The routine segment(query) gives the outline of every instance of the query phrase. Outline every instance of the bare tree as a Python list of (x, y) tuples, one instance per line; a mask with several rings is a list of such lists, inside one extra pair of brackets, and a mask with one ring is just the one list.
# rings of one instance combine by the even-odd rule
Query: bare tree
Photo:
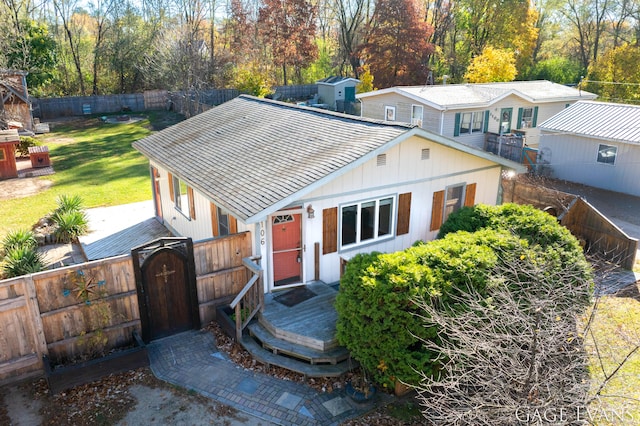
[[(504, 261), (494, 272), (494, 277), (486, 292), (480, 292), (471, 286), (453, 295), (445, 305), (435, 300), (418, 301), (424, 312), (425, 326), (438, 328), (439, 340), (425, 342), (426, 348), (440, 354), (442, 373), (439, 377), (424, 376), (417, 388), (425, 416), (437, 424), (450, 425), (488, 425), (541, 424), (553, 417), (552, 425), (571, 424), (584, 417), (586, 408), (598, 394), (590, 393), (588, 357), (583, 344), (598, 308), (593, 309), (589, 318), (584, 322), (577, 320), (584, 313), (591, 291), (591, 282), (577, 275), (576, 271), (558, 268), (523, 257)], [(605, 380), (609, 380), (615, 372), (605, 373)], [(639, 349), (639, 341), (629, 356)]]

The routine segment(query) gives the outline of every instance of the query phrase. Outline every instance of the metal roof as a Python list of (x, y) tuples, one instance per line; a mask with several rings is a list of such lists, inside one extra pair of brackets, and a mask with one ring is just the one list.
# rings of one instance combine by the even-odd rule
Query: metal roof
[(133, 146), (152, 161), (161, 165), (238, 218), (248, 223), (259, 221), (269, 214), (292, 203), (318, 186), (353, 168), (411, 136), (416, 135), (518, 170), (519, 165), (510, 161), (427, 132), (409, 124), (373, 120), (243, 95), (134, 143)]
[(561, 132), (622, 142), (640, 144), (640, 106), (625, 104), (621, 104), (587, 101), (581, 101), (562, 111), (539, 125), (542, 130)]
[(351, 80), (359, 84), (360, 80), (353, 78), (349, 77), (337, 76), (332, 76), (317, 81), (316, 83), (319, 84), (336, 85), (342, 82), (348, 81)]
[(545, 80), (538, 81), (520, 81), (477, 84), (460, 84), (438, 85), (395, 87), (356, 95), (360, 99), (387, 93), (395, 93), (407, 96), (417, 101), (431, 105), (434, 109), (445, 110), (488, 106), (510, 95), (518, 96), (532, 103), (585, 100), (591, 100), (597, 98), (595, 94)]

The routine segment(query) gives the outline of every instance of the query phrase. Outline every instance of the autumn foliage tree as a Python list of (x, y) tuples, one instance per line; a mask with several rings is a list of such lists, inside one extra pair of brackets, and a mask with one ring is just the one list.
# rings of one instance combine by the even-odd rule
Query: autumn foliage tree
[(508, 49), (498, 49), (488, 46), (482, 52), (482, 54), (474, 58), (468, 68), (465, 78), (468, 82), (473, 83), (502, 82), (511, 81), (515, 79), (517, 72), (515, 64), (516, 60), (513, 52)]
[[(640, 103), (640, 70), (637, 65), (640, 63), (640, 46), (624, 44), (609, 51), (589, 67), (588, 75), (588, 79), (593, 81), (588, 83), (585, 89), (599, 93), (600, 97), (613, 102)], [(610, 83), (600, 83), (602, 82), (612, 82)]]
[(273, 63), (282, 68), (283, 78), (283, 84), (288, 84), (287, 66), (293, 67), (297, 83), (302, 81), (301, 70), (317, 58), (317, 46), (314, 40), (316, 28), (316, 7), (306, 0), (264, 0), (263, 5), (259, 11), (258, 23), (261, 36), (271, 52)]
[(383, 88), (399, 85), (417, 85), (426, 83), (429, 71), (428, 66), (429, 59), (433, 52), (433, 45), (427, 42), (433, 30), (423, 19), (419, 8), (414, 0), (377, 0), (368, 40), (360, 49), (361, 57), (369, 67), (378, 87)]

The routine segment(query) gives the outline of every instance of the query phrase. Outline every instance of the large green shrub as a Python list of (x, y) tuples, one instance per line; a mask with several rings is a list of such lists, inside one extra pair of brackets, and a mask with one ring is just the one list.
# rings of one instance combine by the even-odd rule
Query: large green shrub
[(424, 349), (420, 339), (437, 339), (437, 330), (424, 328), (422, 319), (418, 316), (419, 310), (412, 300), (419, 298), (446, 300), (446, 295), (472, 285), (481, 290), (487, 285), (489, 274), (498, 260), (497, 252), (511, 253), (514, 257), (526, 243), (509, 234), (486, 230), (474, 234), (464, 233), (452, 234), (442, 239), (412, 247), (404, 251), (387, 254), (374, 253), (358, 255), (351, 259), (341, 280), (340, 289), (336, 299), (337, 320), (337, 338), (379, 383), (390, 386), (397, 379), (407, 383), (418, 384), (420, 371), (430, 374), (435, 373), (438, 367), (436, 360), (437, 355)]
[[(425, 350), (422, 340), (447, 338), (432, 327), (425, 327), (422, 312), (413, 301), (422, 298), (437, 304), (444, 309), (463, 310), (467, 307), (450, 302), (450, 297), (473, 288), (481, 295), (492, 282), (494, 271), (501, 270), (501, 280), (505, 280), (510, 288), (517, 288), (521, 294), (531, 294), (549, 289), (537, 289), (532, 274), (544, 277), (556, 271), (563, 271), (563, 276), (570, 277), (556, 284), (559, 293), (575, 282), (584, 282), (592, 277), (590, 268), (576, 239), (551, 216), (531, 207), (511, 204), (497, 207), (483, 205), (462, 210), (452, 215), (443, 227), (441, 239), (425, 243), (419, 243), (404, 251), (388, 254), (373, 253), (357, 255), (349, 263), (340, 284), (340, 291), (336, 299), (338, 341), (348, 348), (354, 358), (382, 384), (390, 385), (397, 379), (410, 384), (417, 384), (420, 379), (419, 371), (429, 375), (437, 373), (440, 367), (439, 355)], [(574, 292), (580, 300), (568, 297), (565, 303), (585, 306), (590, 300), (586, 292)], [(519, 262), (540, 265), (538, 269), (512, 267)], [(525, 310), (528, 302), (526, 298), (518, 301)], [(457, 232), (459, 227), (466, 230)]]
[(472, 232), (482, 229), (490, 229), (510, 232), (528, 241), (530, 246), (544, 252), (546, 259), (557, 263), (559, 268), (569, 269), (579, 275), (580, 279), (588, 280), (591, 275), (591, 271), (578, 241), (567, 228), (559, 224), (556, 218), (532, 206), (508, 203), (499, 206), (479, 205), (464, 208), (451, 214), (440, 230), (438, 236), (440, 238), (450, 233), (462, 230)]

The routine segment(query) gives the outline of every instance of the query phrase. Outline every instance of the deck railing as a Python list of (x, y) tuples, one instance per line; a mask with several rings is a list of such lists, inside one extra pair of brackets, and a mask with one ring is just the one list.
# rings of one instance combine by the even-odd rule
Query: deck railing
[(249, 257), (243, 258), (243, 264), (252, 274), (251, 278), (230, 304), (231, 309), (233, 309), (235, 314), (235, 323), (236, 341), (241, 341), (243, 330), (258, 312), (262, 311), (264, 304), (264, 293), (262, 283), (263, 271), (259, 263), (261, 257), (256, 257)]

